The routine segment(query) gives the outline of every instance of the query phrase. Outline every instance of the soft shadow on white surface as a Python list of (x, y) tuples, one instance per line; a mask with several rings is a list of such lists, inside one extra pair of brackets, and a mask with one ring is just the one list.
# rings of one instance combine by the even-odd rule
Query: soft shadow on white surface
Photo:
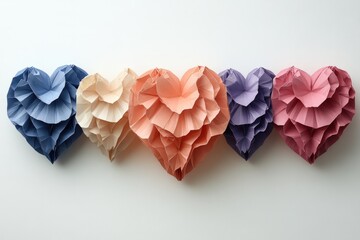
[(78, 156), (84, 152), (82, 151), (86, 151), (85, 141), (89, 141), (88, 140), (83, 133), (72, 145), (71, 148), (67, 149), (57, 160), (54, 164), (59, 165), (57, 166), (67, 168), (68, 166), (66, 165), (70, 165), (80, 157)]
[[(223, 136), (220, 136), (216, 143), (214, 147), (197, 167), (191, 172), (182, 180), (184, 184), (189, 185), (189, 187), (195, 187), (195, 185), (199, 185), (198, 187), (204, 184), (211, 179), (213, 181), (220, 177), (230, 169), (234, 167), (234, 164), (238, 164), (241, 168), (242, 160), (240, 157), (236, 156), (232, 158), (228, 156), (235, 155), (233, 154), (229, 153), (233, 151), (230, 146), (228, 146)], [(238, 159), (235, 158), (238, 157)]]

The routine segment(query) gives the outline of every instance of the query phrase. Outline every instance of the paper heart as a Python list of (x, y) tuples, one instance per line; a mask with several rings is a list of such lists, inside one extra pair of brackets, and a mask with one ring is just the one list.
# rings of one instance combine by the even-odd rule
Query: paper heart
[(86, 136), (101, 149), (103, 153), (107, 155), (110, 160), (113, 160), (118, 152), (126, 148), (132, 142), (133, 135), (129, 126), (128, 119), (129, 98), (130, 90), (136, 79), (137, 75), (130, 69), (127, 69), (122, 72), (112, 81), (107, 80), (98, 74), (89, 75), (83, 79), (77, 91), (77, 112), (76, 117), (79, 124), (82, 128)]
[(275, 77), (272, 99), (275, 127), (287, 144), (292, 149), (310, 163), (312, 163), (333, 144), (338, 140), (346, 127), (351, 121), (355, 113), (355, 92), (352, 86), (351, 78), (345, 71), (333, 66), (329, 66), (320, 69), (311, 76), (305, 72), (294, 67), (289, 68), (282, 71)]
[(227, 105), (226, 89), (218, 75), (214, 72), (206, 67), (199, 66), (188, 70), (180, 80), (170, 71), (163, 69), (156, 69), (148, 71), (139, 77), (131, 90), (129, 114), (129, 122), (132, 129), (152, 151), (164, 168), (172, 175), (180, 180), (196, 166), (203, 158), (213, 145), (217, 137), (223, 133), (229, 121), (229, 113)]
[(82, 131), (78, 125), (75, 118), (76, 106), (76, 90), (80, 82), (88, 73), (74, 65), (66, 65), (56, 69), (50, 77), (44, 72), (33, 67), (24, 69), (17, 73), (13, 79), (7, 95), (8, 102), (7, 109), (8, 117), (18, 130), (25, 138), (30, 145), (38, 152), (44, 155), (53, 163), (64, 150), (66, 149), (81, 135)]
[(271, 132), (273, 119), (272, 114), (271, 102), (272, 82), (275, 75), (269, 70), (262, 68), (257, 68), (250, 72), (246, 78), (238, 71), (231, 69), (225, 70), (219, 74), (227, 89), (228, 104), (230, 111), (230, 122), (224, 134), (227, 142), (236, 152), (246, 160), (260, 147)]

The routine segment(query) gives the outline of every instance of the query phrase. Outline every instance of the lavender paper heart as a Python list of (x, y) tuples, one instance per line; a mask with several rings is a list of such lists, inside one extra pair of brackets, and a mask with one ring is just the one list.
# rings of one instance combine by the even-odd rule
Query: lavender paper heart
[(228, 103), (230, 112), (230, 121), (224, 134), (227, 142), (236, 152), (246, 160), (250, 158), (255, 151), (260, 147), (271, 132), (273, 127), (273, 120), (271, 102), (272, 84), (275, 74), (265, 68), (259, 67), (250, 72), (246, 78), (239, 72), (233, 69), (229, 69), (222, 72), (219, 75), (226, 86), (227, 90)]

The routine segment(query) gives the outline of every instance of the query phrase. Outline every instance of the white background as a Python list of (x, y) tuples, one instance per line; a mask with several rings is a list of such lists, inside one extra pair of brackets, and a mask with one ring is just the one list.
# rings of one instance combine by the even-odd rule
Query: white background
[(335, 65), (348, 71), (352, 77), (355, 89), (360, 93), (360, 4), (359, 0), (289, 1), (285, 0), (211, 1), (133, 1), (76, 1), (72, 0), (52, 1), (34, 0), (30, 1), (0, 0), (0, 7), (0, 109), (1, 136), (0, 144), (0, 239), (88, 239), (300, 239), (360, 239), (360, 143), (359, 117), (356, 116), (340, 140), (311, 166), (290, 150), (275, 131), (248, 163), (243, 160), (228, 146), (222, 137), (204, 161), (181, 182), (166, 173), (150, 152), (139, 142), (135, 142), (118, 161), (112, 163), (83, 136), (53, 165), (31, 148), (6, 117), (6, 94), (12, 78), (18, 70), (32, 65), (51, 73), (57, 66), (73, 63), (91, 73), (98, 72), (111, 79), (124, 68), (129, 66), (139, 74), (153, 67), (167, 68), (180, 75), (193, 66), (206, 65), (217, 72), (232, 67), (246, 74), (255, 67), (263, 66), (277, 73), (282, 69), (294, 65), (311, 73), (322, 66)]

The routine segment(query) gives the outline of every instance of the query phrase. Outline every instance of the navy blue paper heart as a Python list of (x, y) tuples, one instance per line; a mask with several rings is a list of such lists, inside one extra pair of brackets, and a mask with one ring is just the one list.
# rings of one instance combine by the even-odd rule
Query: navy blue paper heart
[(76, 91), (80, 82), (88, 73), (74, 65), (66, 65), (57, 68), (51, 76), (40, 70), (33, 67), (26, 68), (18, 72), (12, 80), (7, 97), (8, 102), (7, 109), (8, 117), (18, 130), (25, 138), (30, 145), (38, 152), (45, 155), (52, 163), (83, 133), (75, 118), (76, 108)]
[(226, 70), (220, 73), (219, 75), (226, 86), (227, 90), (228, 103), (230, 112), (230, 121), (224, 135), (228, 144), (241, 156), (247, 160), (260, 147), (271, 132), (273, 120), (271, 104), (272, 82), (275, 75), (270, 71), (264, 68), (257, 68), (250, 72), (246, 78), (238, 71), (231, 69)]

